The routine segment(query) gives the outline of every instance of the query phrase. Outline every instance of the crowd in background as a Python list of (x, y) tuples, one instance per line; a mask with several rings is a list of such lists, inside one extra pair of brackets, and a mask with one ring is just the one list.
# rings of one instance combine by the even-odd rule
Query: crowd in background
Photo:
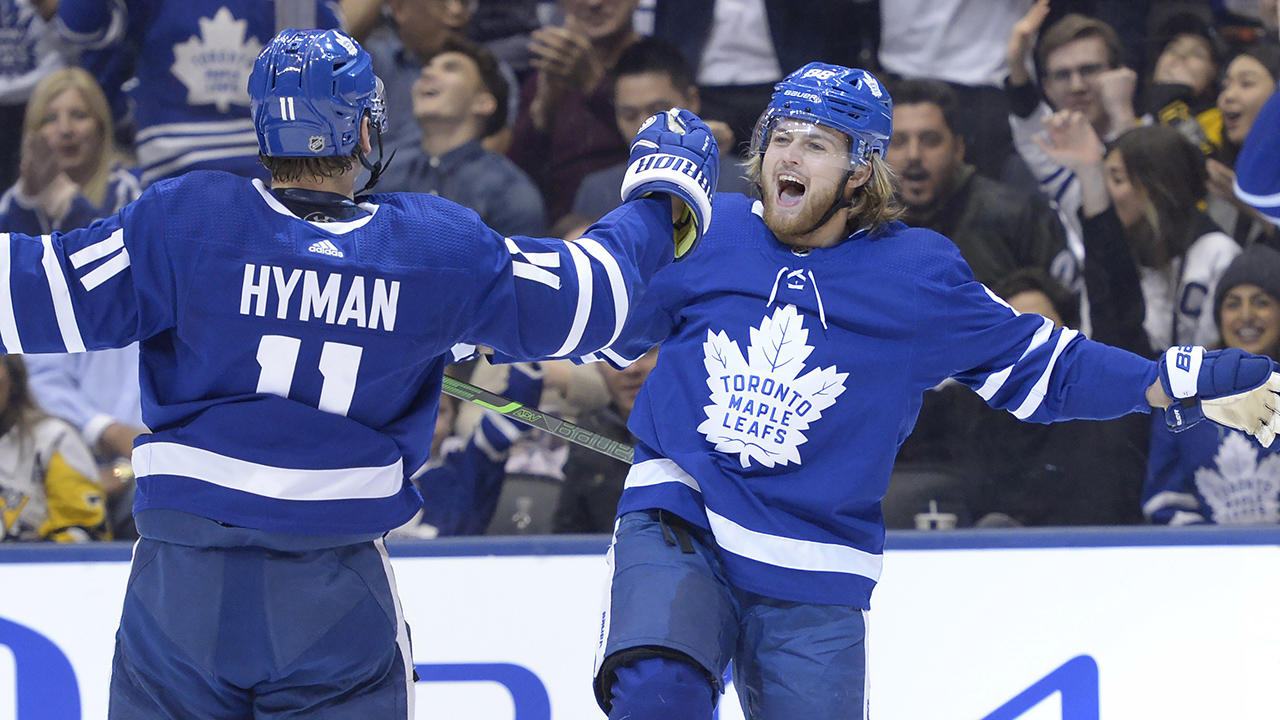
[[(1280, 232), (1233, 194), (1233, 162), (1259, 111), (1280, 80), (1276, 0), (808, 0), (275, 0), (120, 0), (0, 0), (0, 120), (11, 128), (0, 141), (0, 229), (40, 235), (84, 226), (121, 209), (152, 184), (194, 170), (216, 169), (268, 179), (259, 161), (245, 82), (259, 49), (282, 27), (343, 27), (369, 50), (384, 88), (389, 125), (380, 145), (391, 161), (375, 191), (428, 192), (468, 206), (500, 234), (575, 238), (618, 204), (630, 139), (649, 115), (676, 105), (698, 112), (714, 130), (722, 151), (719, 192), (753, 193), (740, 164), (776, 81), (811, 60), (857, 66), (876, 72), (894, 99), (894, 132), (885, 158), (897, 174), (906, 221), (953, 239), (978, 279), (1011, 306), (1151, 358), (1180, 343), (1235, 348), (1280, 358)], [(1280, 522), (1280, 450), (1208, 422), (1174, 436), (1158, 416), (1031, 426), (987, 407), (978, 395), (950, 381), (926, 393), (916, 430), (903, 444), (883, 512), (890, 528)], [(137, 348), (61, 356), (6, 356), (0, 367), (0, 540), (132, 538), (129, 455), (140, 432)], [(404, 536), (610, 532), (627, 465), (445, 396), (429, 463), (413, 476), (427, 502)], [(624, 371), (560, 362), (503, 366), (475, 360), (449, 372), (622, 442), (632, 442), (626, 419), (659, 349)]]

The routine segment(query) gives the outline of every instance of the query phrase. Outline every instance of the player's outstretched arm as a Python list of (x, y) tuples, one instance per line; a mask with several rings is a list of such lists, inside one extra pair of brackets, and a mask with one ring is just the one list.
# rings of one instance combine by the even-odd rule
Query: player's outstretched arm
[(1222, 425), (1239, 430), (1255, 437), (1265, 447), (1269, 447), (1280, 430), (1280, 374), (1276, 365), (1270, 358), (1250, 354), (1237, 349), (1209, 351), (1197, 346), (1175, 346), (1167, 351), (1159, 361), (1159, 383), (1162, 394), (1157, 394), (1153, 388), (1147, 392), (1154, 406), (1163, 406), (1166, 400), (1165, 415), (1169, 427), (1176, 432), (1187, 428), (1206, 417)]
[(672, 197), (675, 247), (675, 259), (679, 261), (691, 253), (710, 226), (713, 198), (719, 172), (719, 150), (713, 133), (698, 116), (687, 110), (674, 108), (646, 119), (632, 144), (629, 163), (621, 191), (623, 202), (658, 193)]

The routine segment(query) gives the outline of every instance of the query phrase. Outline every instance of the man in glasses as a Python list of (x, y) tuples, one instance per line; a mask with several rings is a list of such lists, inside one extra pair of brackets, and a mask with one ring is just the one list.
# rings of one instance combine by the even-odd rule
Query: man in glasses
[[(1008, 47), (1010, 74), (1006, 84), (1015, 149), (1038, 184), (1041, 192), (1054, 202), (1067, 232), (1067, 244), (1079, 267), (1083, 267), (1084, 251), (1078, 210), (1081, 204), (1080, 186), (1074, 175), (1049, 157), (1033, 139), (1044, 132), (1044, 121), (1056, 112), (1078, 112), (1085, 116), (1102, 139), (1109, 141), (1137, 123), (1132, 103), (1137, 73), (1121, 64), (1123, 51), (1116, 30), (1100, 20), (1076, 14), (1066, 15), (1040, 34), (1040, 29), (1049, 11), (1049, 0), (1038, 0), (1012, 30)], [(1087, 301), (1083, 296), (1083, 278), (1078, 267), (1074, 273), (1064, 273), (1059, 277), (1071, 276), (1067, 286), (1082, 296), (1082, 331), (1091, 332)], [(1043, 101), (1031, 77), (1033, 50)]]

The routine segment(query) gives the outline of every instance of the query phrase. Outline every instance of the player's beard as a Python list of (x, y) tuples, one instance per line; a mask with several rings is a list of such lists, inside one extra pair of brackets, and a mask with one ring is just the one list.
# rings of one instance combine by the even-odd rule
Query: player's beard
[[(779, 240), (789, 245), (805, 246), (795, 241), (815, 230), (815, 225), (830, 208), (836, 198), (836, 189), (834, 185), (819, 183), (820, 187), (807, 187), (800, 207), (794, 210), (790, 209), (783, 210), (777, 206), (777, 179), (765, 179), (763, 190), (763, 218), (766, 225)], [(838, 220), (833, 217), (829, 222)]]

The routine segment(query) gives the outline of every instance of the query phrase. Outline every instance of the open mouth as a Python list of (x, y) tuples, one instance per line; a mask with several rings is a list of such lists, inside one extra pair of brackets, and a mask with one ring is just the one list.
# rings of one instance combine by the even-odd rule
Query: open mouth
[(780, 206), (791, 207), (800, 204), (806, 192), (806, 186), (800, 178), (789, 174), (778, 175), (777, 188), (777, 201)]
[(1263, 333), (1262, 329), (1254, 327), (1241, 327), (1236, 329), (1235, 333), (1239, 341), (1246, 343), (1257, 343), (1261, 338)]

